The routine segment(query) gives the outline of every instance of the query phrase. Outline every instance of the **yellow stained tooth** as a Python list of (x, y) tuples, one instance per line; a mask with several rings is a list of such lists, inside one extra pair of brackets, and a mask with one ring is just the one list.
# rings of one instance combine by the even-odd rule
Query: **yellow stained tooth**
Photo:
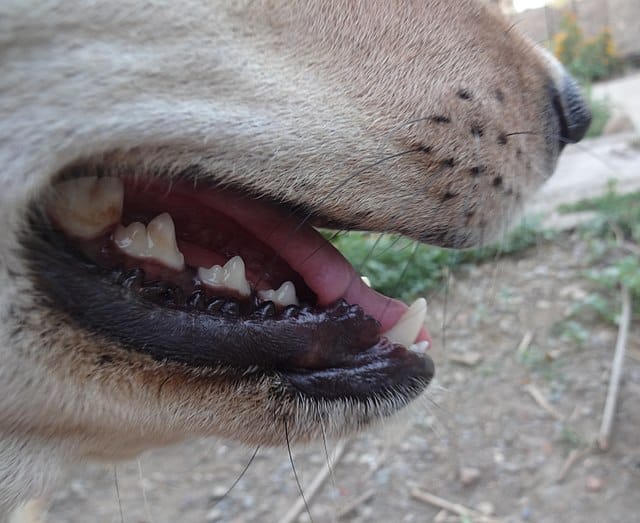
[(275, 290), (271, 289), (258, 292), (259, 297), (264, 301), (272, 301), (276, 304), (281, 306), (300, 305), (296, 293), (295, 285), (292, 282), (288, 281), (282, 284), (279, 289)]
[(393, 327), (382, 335), (387, 338), (392, 342), (403, 345), (407, 347), (411, 346), (418, 335), (425, 322), (427, 309), (427, 303), (424, 298), (420, 298), (413, 303)]
[(48, 212), (61, 228), (69, 235), (84, 239), (93, 239), (98, 237), (120, 221), (122, 214), (124, 194), (124, 186), (120, 178), (108, 177), (84, 177), (64, 181), (54, 185), (54, 191), (48, 205)]

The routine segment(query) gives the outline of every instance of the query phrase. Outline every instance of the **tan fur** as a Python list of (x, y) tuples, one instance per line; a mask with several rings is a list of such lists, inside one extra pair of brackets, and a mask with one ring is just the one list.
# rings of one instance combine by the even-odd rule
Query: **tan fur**
[[(190, 436), (209, 434), (276, 445), (284, 439), (284, 419), (292, 440), (310, 439), (320, 433), (319, 416), (329, 434), (344, 434), (394, 410), (394, 403), (375, 407), (333, 402), (311, 408), (303, 402), (276, 402), (270, 393), (278, 384), (264, 379), (232, 385), (225, 377), (152, 362), (123, 351), (109, 341), (78, 330), (64, 316), (41, 305), (17, 245), (29, 205), (40, 200), (55, 178), (71, 166), (100, 166), (119, 172), (169, 175), (193, 166), (217, 183), (243, 187), (269, 197), (298, 203), (340, 226), (400, 232), (417, 239), (458, 246), (481, 242), (499, 232), (521, 201), (553, 171), (556, 153), (546, 155), (544, 105), (552, 72), (541, 53), (476, 0), (338, 1), (268, 0), (144, 3), (135, 1), (81, 2), (8, 0), (0, 4), (0, 224), (0, 516), (27, 499), (49, 495), (73, 464), (86, 459), (119, 459)], [(113, 357), (108, 365), (98, 364), (98, 354)]]

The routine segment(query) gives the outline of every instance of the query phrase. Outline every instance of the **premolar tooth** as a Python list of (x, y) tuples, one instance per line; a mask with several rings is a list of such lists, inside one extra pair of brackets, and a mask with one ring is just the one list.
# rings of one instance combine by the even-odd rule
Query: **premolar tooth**
[(423, 297), (414, 302), (395, 325), (390, 330), (382, 335), (387, 338), (393, 343), (404, 345), (406, 347), (410, 347), (418, 335), (425, 321), (427, 309), (427, 302)]
[(236, 256), (228, 260), (224, 267), (215, 264), (210, 269), (198, 268), (198, 275), (204, 284), (217, 289), (227, 289), (235, 291), (244, 297), (248, 297), (251, 293), (251, 289), (245, 274), (245, 265), (243, 260), (240, 256)]
[(169, 213), (162, 213), (153, 219), (146, 227), (141, 222), (134, 222), (126, 227), (119, 225), (114, 232), (113, 239), (116, 245), (124, 252), (133, 258), (152, 259), (176, 270), (182, 270), (184, 266), (184, 257), (177, 246), (174, 223)]
[(149, 247), (152, 252), (154, 257), (166, 265), (177, 270), (182, 270), (184, 267), (184, 256), (179, 250), (177, 246), (176, 236), (174, 223), (171, 217), (168, 213), (162, 213), (149, 222), (147, 226), (147, 240)]
[(271, 301), (278, 305), (285, 307), (291, 305), (299, 306), (299, 302), (296, 293), (295, 285), (292, 282), (288, 281), (282, 284), (279, 289), (275, 290), (271, 289), (258, 292), (259, 297), (264, 301)]
[(122, 214), (124, 194), (124, 184), (119, 178), (109, 177), (82, 177), (61, 182), (56, 184), (48, 208), (50, 214), (60, 227), (69, 235), (84, 239), (93, 239), (98, 237), (120, 221)]

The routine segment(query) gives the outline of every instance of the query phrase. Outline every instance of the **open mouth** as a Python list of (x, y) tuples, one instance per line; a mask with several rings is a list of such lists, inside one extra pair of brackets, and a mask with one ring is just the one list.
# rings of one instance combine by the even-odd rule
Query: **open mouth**
[(277, 375), (293, 391), (316, 398), (369, 398), (376, 394), (402, 390), (413, 397), (426, 387), (434, 374), (433, 362), (425, 353), (430, 341), (424, 326), (426, 303), (419, 299), (411, 307), (371, 290), (338, 251), (301, 217), (284, 208), (233, 191), (190, 180), (164, 181), (122, 177), (78, 177), (55, 183), (40, 223), (33, 223), (38, 243), (30, 251), (38, 282), (50, 300), (84, 328), (118, 342), (125, 348), (164, 361), (217, 369), (232, 376)]

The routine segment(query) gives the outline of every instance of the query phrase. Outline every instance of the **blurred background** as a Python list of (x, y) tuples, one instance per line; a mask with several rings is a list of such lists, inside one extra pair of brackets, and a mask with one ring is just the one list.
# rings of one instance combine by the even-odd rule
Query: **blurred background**
[[(332, 239), (379, 290), (410, 300), (424, 294), (430, 301), (429, 322), (438, 377), (424, 398), (398, 421), (346, 441), (329, 441), (310, 447), (287, 449), (251, 449), (220, 441), (197, 441), (148, 453), (132, 463), (81, 468), (54, 500), (49, 517), (55, 523), (98, 521), (138, 523), (255, 522), (556, 522), (629, 523), (640, 521), (640, 158), (640, 0), (499, 0), (500, 7), (520, 30), (550, 49), (582, 83), (595, 117), (589, 140), (567, 148), (556, 174), (527, 209), (522, 224), (495, 245), (461, 253), (420, 246), (401, 238), (366, 234), (332, 235)], [(611, 429), (603, 421), (611, 373), (614, 367), (621, 377)], [(614, 363), (615, 345), (626, 347), (625, 356)]]

